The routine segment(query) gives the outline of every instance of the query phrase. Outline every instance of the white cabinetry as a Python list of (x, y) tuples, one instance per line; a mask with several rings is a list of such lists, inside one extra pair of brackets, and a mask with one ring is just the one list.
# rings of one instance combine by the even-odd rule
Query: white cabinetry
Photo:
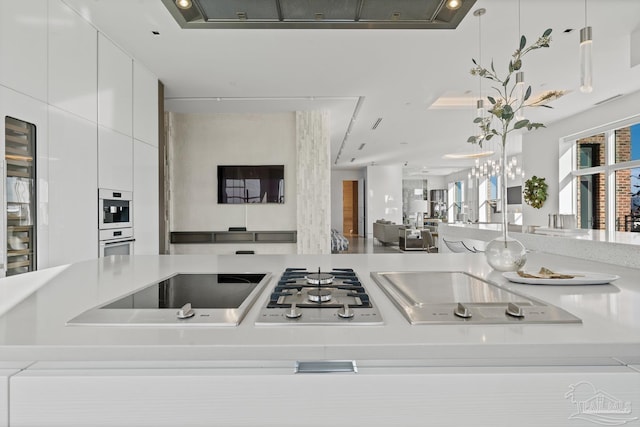
[(0, 84), (41, 100), (46, 101), (47, 43), (47, 0), (33, 0), (31, 1), (0, 1)]
[(134, 62), (133, 69), (133, 74), (134, 78), (133, 83), (133, 137), (137, 140), (143, 141), (153, 146), (158, 146), (158, 82), (156, 76), (152, 74), (145, 68), (136, 62)]
[(98, 248), (97, 175), (96, 171), (97, 157), (96, 124), (62, 111), (54, 107), (50, 107), (50, 121), (49, 130), (50, 134), (49, 151), (50, 156), (49, 179), (50, 266), (97, 258)]
[(159, 254), (159, 239), (158, 228), (159, 224), (158, 187), (158, 148), (134, 139), (133, 170), (133, 191), (134, 203), (133, 216), (135, 231), (135, 254)]
[[(158, 84), (155, 76), (118, 47), (78, 13), (67, 6), (64, 0), (10, 1), (0, 0), (0, 135), (4, 135), (4, 117), (8, 116), (34, 124), (36, 128), (38, 226), (37, 235), (37, 268), (41, 268), (97, 257), (97, 188), (102, 187), (133, 191), (133, 137), (141, 142), (136, 175), (136, 187), (142, 188), (141, 211), (137, 221), (143, 226), (140, 247), (145, 253), (157, 253), (157, 236), (150, 240), (150, 226), (157, 226), (157, 164), (150, 165), (150, 159), (157, 163), (158, 129)], [(6, 236), (0, 232), (0, 265), (6, 257)], [(4, 210), (3, 189), (3, 183), (0, 187), (0, 210)], [(4, 214), (0, 218), (0, 230), (6, 225)], [(4, 151), (4, 139), (0, 139), (0, 151)], [(140, 216), (146, 211), (150, 216)]]
[(0, 427), (9, 427), (9, 379), (11, 375), (15, 374), (19, 370), (11, 369), (0, 369)]
[[(623, 366), (473, 367), (446, 368), (410, 367), (361, 368), (357, 374), (293, 374), (293, 363), (287, 368), (224, 368), (154, 369), (150, 363), (148, 368), (128, 369), (28, 369), (10, 378), (10, 426), (54, 425), (67, 427), (92, 425), (115, 426), (174, 426), (184, 424), (187, 416), (189, 426), (326, 426), (339, 425), (362, 426), (503, 426), (516, 425), (524, 427), (555, 426), (594, 426), (593, 418), (579, 416), (581, 410), (599, 410), (595, 399), (605, 400), (600, 413), (605, 418), (634, 420), (635, 412), (624, 414), (625, 405), (634, 410), (640, 396), (640, 373)], [(619, 412), (607, 412), (606, 404), (614, 399), (621, 404)]]
[(116, 190), (133, 191), (133, 143), (131, 137), (114, 131), (102, 126), (98, 126), (98, 187)]
[(133, 97), (133, 82), (132, 59), (108, 39), (100, 33), (98, 37), (98, 124), (128, 135), (132, 135)]
[[(48, 58), (49, 80), (49, 103), (61, 109), (78, 115), (94, 122), (97, 120), (97, 30), (59, 0), (49, 0), (50, 23), (49, 28), (49, 54)], [(12, 2), (16, 3), (32, 3), (30, 2)], [(25, 53), (24, 57), (32, 56)]]

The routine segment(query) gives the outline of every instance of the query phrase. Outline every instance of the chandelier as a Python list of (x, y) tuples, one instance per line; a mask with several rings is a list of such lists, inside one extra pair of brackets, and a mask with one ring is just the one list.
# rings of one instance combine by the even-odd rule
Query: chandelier
[[(475, 165), (473, 166), (468, 174), (468, 179), (474, 178), (478, 179), (491, 177), (500, 176), (503, 169), (503, 162), (501, 158), (491, 158), (485, 160), (481, 163), (479, 159), (475, 159)], [(507, 159), (506, 172), (509, 179), (513, 180), (519, 177), (524, 178), (525, 174), (524, 170), (516, 157), (515, 156), (508, 160)]]

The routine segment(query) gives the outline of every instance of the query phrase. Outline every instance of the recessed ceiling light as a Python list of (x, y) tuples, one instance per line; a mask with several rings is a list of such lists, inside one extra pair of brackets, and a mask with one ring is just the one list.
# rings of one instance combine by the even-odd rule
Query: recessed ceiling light
[(175, 2), (178, 7), (182, 9), (188, 9), (192, 7), (192, 3), (191, 0), (176, 0)]
[(152, 34), (156, 36), (160, 35), (161, 34), (157, 31), (154, 30), (153, 29)]
[(456, 10), (460, 8), (462, 4), (462, 0), (448, 0), (446, 4), (446, 7), (451, 10)]
[(563, 31), (565, 33), (570, 33), (574, 31), (574, 29), (572, 28), (568, 28)]

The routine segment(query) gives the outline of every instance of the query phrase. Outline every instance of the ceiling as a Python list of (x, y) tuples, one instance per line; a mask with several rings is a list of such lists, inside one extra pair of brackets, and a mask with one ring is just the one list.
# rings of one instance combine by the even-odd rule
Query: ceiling
[[(182, 29), (161, 0), (63, 0), (154, 73), (165, 84), (166, 110), (194, 113), (271, 113), (287, 111), (327, 109), (331, 116), (331, 153), (333, 169), (352, 169), (374, 164), (382, 165), (403, 164), (408, 174), (444, 175), (471, 166), (473, 159), (443, 159), (444, 154), (473, 152), (476, 148), (465, 141), (474, 131), (475, 100), (479, 92), (479, 80), (468, 73), (482, 48), (482, 63), (492, 58), (498, 71), (505, 69), (518, 41), (519, 30), (532, 42), (548, 28), (553, 28), (551, 47), (533, 52), (524, 59), (523, 69), (534, 95), (549, 90), (568, 90), (566, 95), (550, 104), (553, 108), (528, 108), (527, 118), (547, 124), (581, 112), (606, 99), (640, 90), (640, 65), (630, 66), (630, 33), (640, 31), (640, 0), (589, 0), (587, 4), (587, 23), (593, 27), (594, 89), (589, 95), (579, 92), (579, 29), (585, 25), (585, 0), (520, 0), (520, 13), (516, 0), (477, 0), (456, 29), (217, 29)], [(486, 14), (479, 19), (471, 13), (479, 8), (486, 8)], [(483, 95), (490, 95), (490, 88), (483, 82)], [(637, 58), (640, 45), (632, 47)]]

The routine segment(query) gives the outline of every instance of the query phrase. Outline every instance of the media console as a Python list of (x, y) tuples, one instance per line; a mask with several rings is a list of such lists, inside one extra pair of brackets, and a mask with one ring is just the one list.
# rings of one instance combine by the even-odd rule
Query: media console
[(171, 244), (205, 244), (228, 243), (297, 243), (297, 231), (181, 231), (179, 232), (170, 232)]

